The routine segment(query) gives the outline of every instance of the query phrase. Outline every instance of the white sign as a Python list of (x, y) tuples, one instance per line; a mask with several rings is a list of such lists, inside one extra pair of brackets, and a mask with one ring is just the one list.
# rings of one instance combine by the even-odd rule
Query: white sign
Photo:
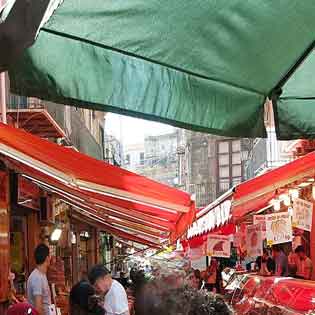
[(254, 215), (253, 218), (253, 223), (254, 225), (259, 224), (261, 224), (262, 238), (265, 239), (266, 237), (266, 216), (264, 215)]
[(227, 200), (222, 203), (211, 210), (205, 215), (201, 217), (196, 221), (193, 224), (188, 230), (187, 235), (188, 239), (193, 237), (197, 235), (200, 235), (224, 224), (227, 223), (230, 218), (231, 200)]
[(219, 235), (209, 235), (207, 240), (207, 244), (206, 253), (208, 256), (217, 257), (221, 257), (230, 258), (231, 252), (231, 244), (229, 236)]
[(267, 244), (270, 246), (275, 244), (279, 244), (289, 242), (293, 241), (292, 240), (292, 226), (291, 219), (289, 213), (285, 212), (287, 213), (276, 213), (268, 215), (266, 215), (266, 232)]
[(300, 229), (305, 230), (310, 232), (312, 227), (312, 219), (313, 207), (313, 203), (304, 200), (299, 198), (298, 198), (293, 201), (293, 209), (292, 226)]
[(249, 257), (253, 257), (262, 256), (263, 250), (262, 230), (260, 229), (262, 228), (261, 224), (257, 224), (255, 225), (247, 226), (246, 231), (247, 256)]

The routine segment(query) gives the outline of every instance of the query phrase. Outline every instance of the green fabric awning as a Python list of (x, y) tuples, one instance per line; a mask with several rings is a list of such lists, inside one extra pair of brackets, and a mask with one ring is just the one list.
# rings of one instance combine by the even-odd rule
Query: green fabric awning
[[(315, 0), (294, 1), (290, 0), (277, 1), (265, 0), (246, 1), (240, 0), (197, 0), (193, 1), (181, 0), (149, 0), (118, 1), (100, 0), (65, 0), (42, 28), (36, 42), (10, 70), (11, 88), (14, 93), (38, 97), (55, 102), (124, 114), (167, 123), (181, 127), (220, 135), (246, 137), (262, 137), (266, 135), (264, 124), (264, 103), (267, 97), (274, 97), (280, 83), (300, 61), (314, 43), (315, 15)], [(277, 102), (277, 134), (284, 138), (299, 138), (302, 130), (305, 136), (315, 133), (315, 123), (302, 120), (311, 116), (306, 113), (311, 109), (301, 100), (288, 97)], [(292, 107), (296, 113), (292, 119)], [(302, 103), (301, 110), (296, 109)], [(285, 87), (283, 96), (287, 95)]]

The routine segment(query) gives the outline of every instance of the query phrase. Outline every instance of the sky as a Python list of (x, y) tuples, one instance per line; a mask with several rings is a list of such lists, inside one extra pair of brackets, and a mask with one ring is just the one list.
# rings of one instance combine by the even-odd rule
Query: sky
[(154, 135), (158, 135), (168, 133), (173, 131), (175, 129), (171, 126), (167, 125), (144, 120), (115, 114), (111, 113), (106, 114), (105, 126), (105, 130), (107, 134), (115, 136), (119, 140), (121, 141), (123, 145), (137, 144), (143, 142), (145, 136)]

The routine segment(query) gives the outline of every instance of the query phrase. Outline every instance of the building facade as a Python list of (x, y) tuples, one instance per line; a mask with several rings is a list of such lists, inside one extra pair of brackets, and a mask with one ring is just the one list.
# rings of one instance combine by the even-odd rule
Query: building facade
[(235, 185), (243, 181), (244, 177), (243, 165), (241, 153), (241, 148), (242, 140), (215, 136), (196, 132), (182, 130), (179, 134), (178, 146), (179, 182), (179, 187), (184, 190), (195, 195), (197, 207), (204, 207), (210, 203)]
[(179, 182), (178, 177), (178, 156), (177, 152), (178, 142), (178, 129), (173, 132), (155, 136), (145, 136), (144, 143), (128, 145), (124, 147), (124, 167), (128, 169), (155, 180), (168, 185), (177, 187)]

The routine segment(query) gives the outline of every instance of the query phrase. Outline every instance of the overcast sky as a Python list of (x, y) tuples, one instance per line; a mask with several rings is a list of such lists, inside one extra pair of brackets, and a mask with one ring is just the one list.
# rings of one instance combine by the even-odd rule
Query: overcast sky
[(124, 145), (140, 143), (144, 141), (144, 137), (150, 135), (158, 135), (167, 133), (173, 131), (174, 127), (162, 124), (130, 117), (109, 113), (106, 117), (105, 127), (106, 133), (114, 136), (118, 139), (121, 140)]

